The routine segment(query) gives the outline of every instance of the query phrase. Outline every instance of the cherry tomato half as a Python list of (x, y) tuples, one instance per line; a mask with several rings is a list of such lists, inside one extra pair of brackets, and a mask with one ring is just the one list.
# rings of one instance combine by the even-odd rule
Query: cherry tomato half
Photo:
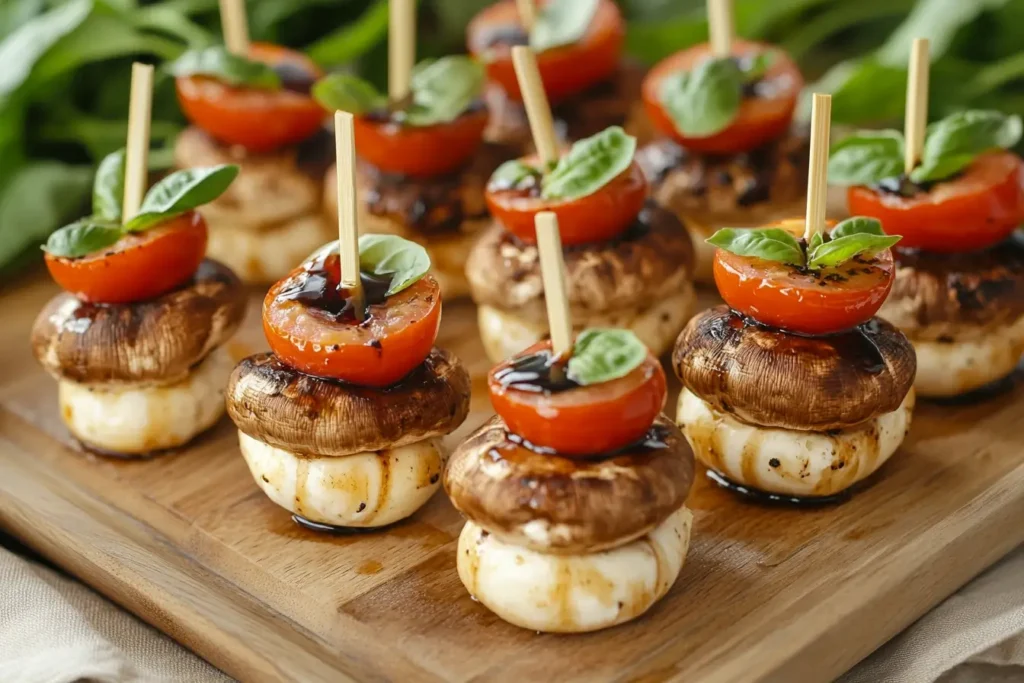
[(887, 233), (902, 235), (901, 247), (915, 247), (938, 252), (962, 252), (986, 248), (1006, 239), (1024, 220), (1024, 162), (1012, 152), (996, 152), (980, 156), (959, 176), (937, 183), (928, 192), (906, 197), (861, 186), (848, 189), (848, 203), (851, 214), (871, 216), (881, 221)]
[[(551, 393), (528, 391), (503, 386), (496, 375), (509, 366), (513, 359), (507, 360), (492, 369), (488, 376), (488, 386), (492, 405), (512, 432), (535, 446), (549, 448), (566, 457), (589, 457), (617, 450), (642, 439), (663, 407), (667, 396), (667, 384), (664, 372), (659, 362), (649, 354), (642, 364), (623, 377), (599, 384), (579, 387)], [(526, 349), (520, 356), (550, 350), (551, 343), (549, 339)]]
[[(311, 136), (323, 123), (325, 111), (308, 93), (285, 89), (271, 91), (262, 89), (229, 86), (211, 77), (191, 76), (176, 78), (176, 87), (180, 105), (186, 117), (191, 122), (222, 142), (231, 145), (240, 145), (253, 152), (266, 152), (285, 145), (297, 143)], [(249, 50), (249, 58), (275, 66), (287, 65), (305, 73), (311, 83), (323, 75), (318, 66), (303, 54), (283, 47), (262, 43), (252, 43)]]
[[(324, 258), (307, 262), (272, 287), (263, 301), (263, 328), (271, 349), (283, 362), (304, 373), (370, 387), (384, 387), (396, 383), (421, 364), (429, 354), (437, 337), (441, 313), (441, 296), (438, 282), (428, 274), (409, 287), (377, 303), (370, 301), (363, 322), (357, 322), (350, 310), (339, 310), (346, 302), (347, 292), (340, 288), (340, 260), (336, 252)], [(320, 278), (318, 289), (311, 287), (311, 279)]]
[(680, 132), (661, 101), (661, 87), (665, 78), (680, 71), (689, 71), (711, 56), (709, 44), (696, 45), (667, 58), (653, 67), (645, 78), (642, 87), (642, 95), (646, 111), (655, 127), (687, 148), (703, 153), (724, 154), (736, 153), (752, 149), (783, 135), (790, 127), (799, 94), (804, 84), (803, 78), (797, 66), (789, 56), (778, 47), (758, 42), (735, 40), (732, 45), (733, 56), (740, 57), (766, 51), (772, 53), (773, 59), (763, 78), (758, 97), (744, 97), (736, 117), (726, 129), (706, 137), (689, 137)]
[[(609, 240), (622, 233), (635, 221), (645, 202), (648, 188), (647, 180), (635, 160), (627, 170), (593, 193), (574, 200), (546, 200), (540, 196), (539, 186), (526, 190), (512, 189), (499, 189), (490, 184), (485, 193), (486, 202), (491, 213), (505, 228), (524, 242), (536, 243), (534, 218), (538, 212), (551, 211), (557, 215), (561, 240), (564, 245), (575, 245)], [(524, 162), (533, 165), (538, 163), (536, 159), (528, 158)]]
[[(552, 104), (560, 102), (609, 78), (619, 64), (625, 38), (625, 21), (613, 0), (601, 0), (585, 35), (576, 43), (544, 50), (537, 55), (538, 68), (549, 100)], [(523, 31), (515, 0), (501, 0), (478, 13), (470, 23), (467, 30), (469, 52), (486, 64), (489, 80), (498, 83), (513, 100), (523, 101), (511, 56), (511, 41), (501, 42), (502, 35), (512, 35)]]
[[(764, 324), (795, 332), (812, 335), (828, 334), (843, 331), (865, 322), (875, 315), (888, 295), (895, 277), (895, 267), (891, 251), (886, 250), (868, 258), (858, 258), (836, 266), (809, 271), (778, 262), (736, 255), (717, 248), (713, 265), (714, 279), (721, 296), (731, 308)], [(803, 229), (803, 221), (782, 221), (779, 225), (789, 230)]]
[(198, 212), (189, 212), (143, 232), (127, 234), (112, 246), (84, 257), (68, 258), (45, 254), (45, 262), (52, 277), (63, 289), (88, 302), (118, 304), (151, 299), (177, 288), (192, 276), (204, 258), (208, 236), (206, 223)]
[(422, 127), (408, 126), (397, 122), (376, 120), (370, 117), (357, 117), (353, 125), (358, 154), (367, 162), (386, 172), (418, 177), (429, 177), (453, 172), (468, 162), (481, 145), (489, 117), (485, 108), (465, 113), (451, 122)]

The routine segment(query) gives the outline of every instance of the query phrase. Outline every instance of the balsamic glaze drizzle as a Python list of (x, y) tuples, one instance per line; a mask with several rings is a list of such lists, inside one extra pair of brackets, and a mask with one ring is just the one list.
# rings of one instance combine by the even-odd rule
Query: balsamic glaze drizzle
[[(314, 260), (309, 262), (301, 273), (291, 279), (279, 292), (278, 299), (285, 301), (297, 301), (320, 313), (325, 317), (335, 322), (357, 323), (353, 301), (349, 291), (337, 284), (340, 276), (339, 259), (337, 253), (328, 253), (320, 256)], [(376, 277), (365, 273), (360, 273), (365, 307), (384, 303), (392, 279)]]
[(504, 389), (512, 389), (533, 393), (555, 394), (583, 386), (569, 378), (562, 365), (558, 363), (549, 349), (542, 349), (535, 352), (520, 356), (510, 361), (506, 367), (496, 373), (494, 377)]

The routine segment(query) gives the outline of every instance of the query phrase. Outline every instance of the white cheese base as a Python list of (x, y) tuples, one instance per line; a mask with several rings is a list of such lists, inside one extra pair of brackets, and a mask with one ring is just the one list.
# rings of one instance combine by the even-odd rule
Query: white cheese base
[[(578, 331), (592, 327), (622, 328), (631, 330), (651, 351), (655, 357), (660, 357), (670, 349), (692, 315), (694, 306), (694, 292), (691, 284), (686, 284), (676, 294), (662, 299), (641, 313), (632, 310), (581, 317), (574, 314), (574, 328)], [(491, 361), (497, 363), (548, 337), (548, 322), (537, 323), (494, 307), (483, 305), (478, 307), (478, 324), (485, 351)]]
[(879, 416), (857, 427), (829, 433), (757, 427), (740, 421), (711, 407), (688, 389), (683, 389), (678, 406), (677, 421), (699, 461), (736, 483), (766, 492), (801, 497), (817, 497), (835, 495), (871, 475), (888, 460), (902, 442), (910, 427), (916, 392), (911, 390), (896, 410)]
[(679, 575), (688, 549), (693, 514), (684, 506), (646, 536), (610, 550), (578, 555), (556, 555), (541, 553), (503, 542), (472, 522), (467, 522), (459, 536), (457, 562), (458, 575), (471, 595), (503, 619), (522, 628), (543, 632), (576, 633), (602, 629), (634, 619), (646, 611), (669, 590)]
[(951, 344), (934, 341), (911, 340), (917, 354), (917, 373), (915, 381), (915, 389), (921, 397), (951, 397), (975, 390), (1005, 377), (1014, 371), (1024, 353), (1024, 315), (1013, 323), (990, 331), (983, 335), (954, 336)]
[(183, 379), (172, 384), (159, 386), (101, 385), (82, 384), (64, 379), (58, 382), (59, 405), (63, 420), (74, 437), (89, 447), (127, 456), (143, 456), (158, 451), (181, 446), (216, 423), (224, 411), (225, 389), (234, 364), (229, 354), (222, 348), (215, 350)]
[(404, 446), (377, 452), (365, 452), (339, 457), (305, 457), (271, 446), (239, 431), (241, 451), (257, 484), (272, 501), (281, 507), (310, 521), (333, 526), (370, 528), (388, 525), (410, 516), (430, 499), (439, 487), (441, 475), (446, 459), (439, 439), (428, 439)]
[(270, 229), (256, 230), (234, 225), (210, 222), (207, 255), (231, 268), (244, 282), (256, 284), (266, 284), (282, 279), (313, 252), (333, 237), (326, 217), (318, 213), (294, 219)]

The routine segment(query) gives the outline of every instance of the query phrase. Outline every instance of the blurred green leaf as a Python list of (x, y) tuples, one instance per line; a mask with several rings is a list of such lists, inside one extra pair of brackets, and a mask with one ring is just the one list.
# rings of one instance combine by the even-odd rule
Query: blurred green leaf
[(388, 3), (384, 0), (377, 0), (358, 20), (331, 33), (309, 46), (306, 51), (309, 57), (319, 64), (327, 66), (346, 64), (363, 55), (387, 35), (388, 25)]
[(957, 31), (968, 25), (983, 11), (999, 7), (1006, 4), (1008, 0), (918, 0), (910, 15), (888, 39), (878, 53), (878, 58), (881, 63), (890, 66), (905, 65), (909, 57), (912, 42), (917, 37), (929, 38), (930, 43), (930, 56), (933, 61), (945, 54)]
[(11, 93), (25, 83), (41, 58), (64, 37), (70, 34), (86, 22), (93, 7), (91, 0), (76, 0), (32, 19), (10, 34), (0, 45), (0, 107)]

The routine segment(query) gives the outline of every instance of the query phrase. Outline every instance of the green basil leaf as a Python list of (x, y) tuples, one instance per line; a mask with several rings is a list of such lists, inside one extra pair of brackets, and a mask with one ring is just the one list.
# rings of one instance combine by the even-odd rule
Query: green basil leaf
[(577, 42), (585, 35), (597, 11), (600, 0), (551, 0), (539, 8), (535, 23), (530, 32), (529, 40), (531, 48), (538, 52)]
[(752, 257), (799, 266), (805, 265), (805, 256), (800, 244), (792, 234), (785, 230), (777, 228), (751, 229), (724, 228), (715, 232), (706, 242), (724, 250), (742, 256)]
[(528, 179), (534, 179), (540, 177), (541, 173), (540, 169), (529, 165), (518, 159), (512, 159), (501, 164), (493, 173), (488, 182), (488, 185), (494, 185), (502, 189), (516, 189), (522, 183)]
[(898, 176), (904, 171), (904, 140), (902, 134), (894, 130), (881, 130), (879, 131), (861, 131), (846, 137), (832, 146), (828, 162), (828, 182), (838, 185), (859, 185), (876, 183), (886, 178)]
[(281, 80), (277, 73), (267, 64), (249, 59), (231, 52), (224, 46), (217, 45), (186, 52), (170, 65), (169, 70), (175, 77), (200, 76), (211, 77), (229, 85), (272, 90), (281, 89)]
[(693, 71), (673, 73), (665, 78), (660, 87), (659, 98), (676, 127), (684, 135), (695, 137), (704, 137), (712, 135), (728, 127), (738, 113), (742, 99), (744, 76), (736, 62), (730, 58), (715, 58), (703, 61)]
[(313, 85), (311, 92), (312, 96), (325, 108), (332, 111), (344, 111), (357, 115), (364, 114), (387, 107), (388, 101), (387, 96), (379, 92), (376, 87), (352, 74), (342, 73), (335, 73), (322, 78)]
[(811, 253), (815, 249), (822, 244), (824, 240), (823, 233), (819, 232), (815, 232), (808, 243), (807, 253)]
[(764, 51), (755, 54), (751, 57), (741, 60), (740, 67), (744, 83), (753, 83), (763, 78), (767, 71), (775, 63), (775, 55), (770, 52)]
[(626, 134), (621, 127), (612, 126), (597, 134), (574, 143), (569, 151), (542, 180), (542, 196), (547, 199), (571, 200), (591, 194), (628, 169), (633, 160), (637, 142), (635, 137)]
[(391, 283), (385, 296), (390, 296), (407, 288), (423, 277), (430, 270), (431, 264), (427, 251), (420, 245), (395, 235), (375, 234), (368, 234), (359, 237), (360, 271), (377, 276), (391, 276)]
[(123, 236), (124, 232), (119, 224), (102, 220), (96, 217), (88, 217), (66, 226), (51, 234), (43, 248), (47, 252), (55, 256), (73, 258), (84, 256), (114, 244)]
[(238, 174), (240, 168), (236, 165), (220, 165), (212, 167), (198, 168), (178, 171), (169, 175), (154, 185), (145, 196), (139, 214), (125, 223), (125, 230), (129, 232), (143, 231), (184, 212), (194, 209), (219, 197), (230, 185)]
[[(865, 234), (880, 236), (886, 235), (882, 228), (881, 221), (874, 218), (859, 216), (855, 216), (846, 219), (837, 224), (829, 233), (832, 240), (838, 239), (852, 235)], [(812, 251), (810, 244), (808, 248), (808, 254)]]
[(120, 221), (122, 217), (122, 205), (124, 193), (125, 163), (125, 150), (122, 148), (106, 156), (99, 164), (93, 184), (93, 212), (99, 218), (111, 221)]
[(1007, 116), (998, 111), (982, 110), (970, 110), (956, 113), (929, 126), (920, 165), (911, 172), (911, 179), (916, 182), (936, 181), (950, 177), (964, 168), (980, 155), (991, 150), (1012, 148), (1021, 138), (1022, 130), (1021, 118), (1017, 115)]
[(632, 331), (621, 329), (600, 329), (595, 328), (585, 330), (577, 336), (567, 367), (567, 376), (572, 380), (582, 385), (593, 385), (623, 377), (644, 362), (648, 354), (647, 348)]
[(453, 121), (461, 115), (476, 101), (481, 97), (485, 77), (484, 66), (468, 56), (454, 55), (430, 61), (414, 70), (411, 79), (412, 105), (405, 111), (405, 120), (412, 126), (428, 126)]
[(849, 260), (858, 255), (871, 256), (892, 246), (901, 240), (901, 236), (889, 236), (864, 233), (846, 235), (823, 243), (808, 254), (807, 267), (815, 269), (830, 266), (835, 266)]

